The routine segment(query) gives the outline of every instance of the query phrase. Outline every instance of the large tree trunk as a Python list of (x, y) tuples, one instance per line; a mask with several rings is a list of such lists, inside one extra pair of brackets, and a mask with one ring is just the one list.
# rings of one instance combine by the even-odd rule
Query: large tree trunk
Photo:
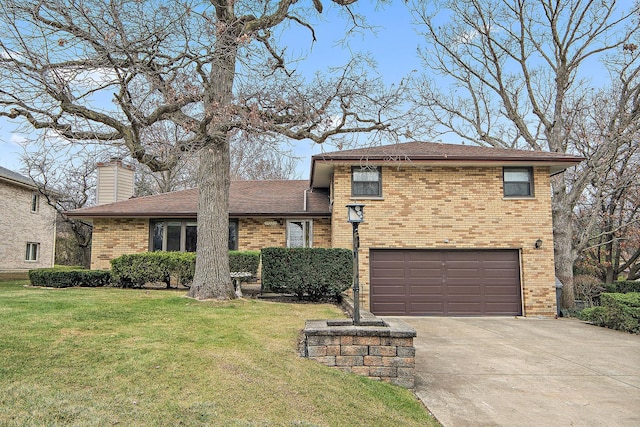
[[(233, 89), (238, 43), (236, 29), (231, 25), (220, 25), (214, 47), (215, 53), (205, 91), (204, 113), (207, 124), (207, 140), (199, 152), (198, 185), (199, 189), (198, 208), (198, 234), (195, 275), (188, 296), (198, 299), (234, 299), (235, 294), (230, 275), (228, 248), (229, 199), (230, 177), (230, 153), (228, 129), (224, 124), (224, 107), (231, 105), (233, 98)], [(221, 9), (219, 19), (223, 23), (229, 16)]]
[(554, 243), (555, 271), (556, 277), (563, 283), (562, 304), (562, 308), (573, 308), (575, 304), (573, 272), (573, 264), (575, 260), (573, 253), (573, 238), (572, 215), (571, 208), (567, 206), (567, 199), (566, 186), (561, 175), (552, 178), (553, 195), (552, 212)]
[(228, 195), (230, 183), (229, 174), (229, 146), (226, 139), (208, 146), (200, 150), (200, 160), (198, 174), (199, 191), (198, 206), (198, 234), (196, 268), (193, 282), (189, 291), (188, 296), (198, 299), (231, 299), (235, 297), (233, 285), (230, 276), (228, 257)]

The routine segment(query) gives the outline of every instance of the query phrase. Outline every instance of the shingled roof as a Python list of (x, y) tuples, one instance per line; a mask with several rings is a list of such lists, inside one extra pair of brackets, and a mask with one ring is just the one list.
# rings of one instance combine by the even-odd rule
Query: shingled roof
[(550, 173), (554, 174), (579, 163), (585, 158), (564, 153), (559, 153), (528, 150), (520, 150), (469, 145), (437, 143), (431, 142), (409, 142), (389, 145), (378, 146), (324, 153), (312, 156), (311, 181), (313, 187), (324, 187), (328, 185), (327, 177), (331, 175), (332, 165), (346, 162), (356, 164), (383, 164), (404, 162), (408, 163), (450, 166), (467, 165), (498, 165), (511, 166), (520, 165), (524, 166), (543, 165), (550, 167)]
[[(229, 198), (230, 200), (229, 215), (233, 217), (244, 216), (330, 216), (329, 199), (327, 192), (319, 190), (310, 190), (307, 180), (267, 180), (265, 181), (231, 181)], [(92, 218), (99, 217), (117, 217), (192, 218), (197, 216), (198, 188), (134, 198), (119, 202), (70, 211), (68, 215), (78, 217)]]
[(37, 188), (33, 180), (27, 177), (13, 171), (0, 166), (0, 179), (20, 185), (25, 186), (31, 188)]

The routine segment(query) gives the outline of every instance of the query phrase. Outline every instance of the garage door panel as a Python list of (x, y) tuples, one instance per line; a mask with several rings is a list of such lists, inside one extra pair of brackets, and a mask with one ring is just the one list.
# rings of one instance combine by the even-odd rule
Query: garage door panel
[(415, 285), (409, 287), (409, 293), (411, 297), (418, 297), (422, 295), (434, 295), (439, 296), (443, 294), (443, 287), (440, 285), (427, 285), (421, 286)]
[(405, 303), (376, 303), (372, 308), (372, 312), (373, 310), (380, 315), (396, 315), (400, 312), (407, 312), (407, 308)]
[(521, 315), (519, 253), (515, 250), (370, 250), (370, 265), (371, 306), (374, 314), (387, 315)]
[(373, 272), (376, 277), (381, 278), (397, 278), (401, 279), (404, 278), (404, 273), (405, 273), (404, 269), (390, 268), (391, 269), (380, 268), (376, 268), (374, 272)]
[(445, 315), (444, 305), (443, 303), (437, 304), (439, 303), (412, 303), (410, 306), (410, 311), (413, 315), (417, 316), (436, 315)]

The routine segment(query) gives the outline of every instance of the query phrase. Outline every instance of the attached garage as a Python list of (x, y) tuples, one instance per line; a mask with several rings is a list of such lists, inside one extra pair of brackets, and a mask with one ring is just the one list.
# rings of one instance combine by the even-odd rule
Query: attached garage
[(378, 315), (399, 315), (418, 316), (425, 315), (448, 316), (485, 316), (522, 315), (519, 250), (428, 250), (406, 249), (370, 249), (370, 289), (371, 313)]

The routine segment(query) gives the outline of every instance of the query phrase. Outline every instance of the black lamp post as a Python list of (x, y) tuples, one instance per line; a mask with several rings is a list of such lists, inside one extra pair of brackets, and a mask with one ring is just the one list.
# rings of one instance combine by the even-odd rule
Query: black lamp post
[(353, 204), (345, 205), (348, 209), (348, 221), (353, 225), (353, 294), (354, 306), (353, 319), (354, 325), (358, 325), (360, 322), (359, 297), (359, 264), (358, 260), (359, 236), (358, 227), (360, 223), (364, 221), (364, 215), (363, 210), (365, 205), (361, 204), (355, 203)]

